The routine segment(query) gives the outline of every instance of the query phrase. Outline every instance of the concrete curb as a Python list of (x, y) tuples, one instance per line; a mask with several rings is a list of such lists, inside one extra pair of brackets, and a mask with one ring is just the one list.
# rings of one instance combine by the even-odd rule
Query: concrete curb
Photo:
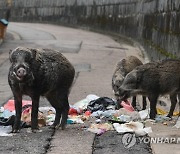
[(0, 47), (1, 45), (3, 41), (4, 40), (0, 39)]
[(11, 34), (12, 36), (13, 34), (13, 39), (16, 40), (22, 40), (21, 36), (17, 33), (13, 31), (9, 30), (6, 31)]

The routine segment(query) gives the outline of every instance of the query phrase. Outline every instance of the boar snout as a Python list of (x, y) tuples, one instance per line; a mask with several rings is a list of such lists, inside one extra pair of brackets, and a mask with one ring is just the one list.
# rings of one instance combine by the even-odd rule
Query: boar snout
[(120, 87), (118, 90), (118, 93), (115, 95), (119, 97), (119, 100), (123, 100), (121, 101), (127, 100), (130, 96), (130, 95), (129, 91), (126, 90)]
[(17, 73), (17, 75), (20, 79), (24, 77), (24, 75), (25, 77), (27, 73), (25, 69), (23, 68), (19, 68), (17, 71), (16, 75)]
[(24, 79), (24, 77), (26, 77), (28, 73), (29, 67), (28, 67), (24, 65), (19, 65), (15, 67), (14, 67), (13, 71), (13, 75), (19, 80), (20, 80), (20, 81)]

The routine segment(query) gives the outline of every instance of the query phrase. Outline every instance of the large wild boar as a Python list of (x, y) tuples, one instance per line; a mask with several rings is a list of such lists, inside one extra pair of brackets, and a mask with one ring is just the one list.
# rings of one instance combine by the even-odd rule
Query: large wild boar
[(170, 94), (171, 105), (170, 110), (168, 116), (171, 117), (175, 108), (177, 101), (177, 95), (180, 91), (180, 60), (164, 60), (162, 61), (149, 63), (139, 66), (129, 73), (126, 76), (122, 85), (119, 89), (119, 94), (121, 97), (121, 99), (126, 99), (130, 96), (137, 94), (147, 95), (149, 99), (150, 103), (150, 118), (153, 119), (155, 118), (157, 112), (156, 109), (157, 100), (160, 95)]
[(38, 120), (37, 122), (39, 102), (40, 96), (45, 96), (52, 106), (55, 108), (56, 112), (55, 120), (51, 128), (58, 128), (60, 125), (62, 129), (64, 129), (67, 121), (69, 108), (68, 96), (74, 77), (75, 72), (74, 68), (71, 64), (59, 51), (55, 51), (50, 49), (34, 49), (22, 47), (18, 47), (11, 51), (9, 56), (11, 64), (8, 77), (9, 84), (13, 93), (15, 101), (15, 106), (16, 114), (15, 123), (13, 127), (12, 132), (17, 132), (20, 128), (20, 123), (22, 108), (22, 96), (27, 95), (31, 97), (32, 101), (31, 128), (34, 133), (38, 128)]
[[(143, 65), (143, 64), (137, 57), (133, 56), (129, 56), (119, 61), (116, 66), (115, 70), (112, 77), (112, 88), (117, 101), (117, 108), (119, 109), (120, 107), (119, 92), (118, 90), (122, 84), (123, 81), (126, 75), (130, 72), (135, 68), (138, 66)], [(136, 107), (136, 96), (134, 96), (132, 100), (132, 105), (135, 109)], [(143, 96), (143, 108), (142, 108), (143, 110), (146, 109), (146, 98), (147, 97)]]

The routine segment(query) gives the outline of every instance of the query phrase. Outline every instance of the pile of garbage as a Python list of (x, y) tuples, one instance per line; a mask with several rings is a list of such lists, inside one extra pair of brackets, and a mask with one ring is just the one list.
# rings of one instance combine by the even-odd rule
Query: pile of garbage
[[(107, 131), (111, 131), (114, 130), (121, 134), (129, 132), (134, 133), (138, 136), (143, 136), (152, 132), (151, 127), (145, 127), (146, 120), (149, 120), (149, 109), (144, 110), (140, 111), (135, 111), (130, 102), (123, 102), (120, 104), (124, 107), (116, 111), (116, 101), (110, 98), (106, 97), (99, 97), (95, 95), (89, 95), (75, 104), (70, 106), (67, 124), (83, 124), (89, 121), (89, 125), (83, 127), (83, 130), (89, 131), (98, 134), (96, 135), (101, 135)], [(11, 130), (15, 120), (15, 113), (14, 100), (9, 100), (4, 106), (0, 108), (0, 136), (9, 136), (13, 134), (6, 133)], [(52, 125), (55, 119), (55, 111), (53, 107), (39, 107), (38, 118), (38, 126), (41, 127)], [(22, 100), (22, 108), (21, 127), (24, 128), (30, 127), (31, 121), (32, 101)], [(166, 112), (158, 108), (157, 110), (159, 115), (157, 115), (156, 119), (153, 121), (154, 123), (159, 122), (165, 123), (166, 120), (170, 120), (165, 116)], [(180, 129), (180, 118), (175, 127)]]
[[(172, 119), (167, 117), (166, 118), (167, 112), (159, 108), (157, 108), (157, 115), (155, 120), (150, 120), (149, 117), (150, 109), (143, 110), (141, 111), (137, 111), (132, 107), (130, 102), (129, 101), (125, 102), (121, 102), (121, 106), (123, 106), (124, 107), (116, 111), (116, 101), (110, 98), (106, 97), (99, 97), (95, 95), (88, 95), (86, 98), (76, 103), (72, 106), (70, 110), (75, 110), (76, 115), (74, 115), (70, 113), (69, 117), (73, 117), (75, 119), (80, 117), (82, 119), (81, 123), (83, 123), (85, 118), (87, 120), (92, 119), (90, 120), (95, 119), (89, 126), (86, 130), (97, 134), (100, 135), (108, 131), (114, 130), (121, 134), (128, 133), (128, 132), (133, 133), (134, 133), (138, 136), (143, 136), (147, 134), (152, 133), (152, 131), (151, 127), (145, 127), (146, 122), (150, 121), (150, 122), (154, 124), (160, 122), (164, 124), (165, 125), (167, 125), (166, 121), (170, 121)], [(180, 128), (180, 122), (177, 121), (176, 125), (173, 127)], [(178, 115), (179, 113), (175, 112), (174, 115)], [(73, 123), (77, 123), (77, 120), (76, 122)]]

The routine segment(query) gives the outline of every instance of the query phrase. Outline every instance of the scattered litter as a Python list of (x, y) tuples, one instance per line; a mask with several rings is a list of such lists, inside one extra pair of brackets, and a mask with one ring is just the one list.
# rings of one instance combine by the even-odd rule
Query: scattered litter
[(111, 109), (115, 110), (115, 104), (116, 106), (115, 100), (114, 102), (111, 98), (105, 97), (101, 97), (95, 100), (90, 101), (87, 107), (87, 110), (91, 111), (91, 113), (98, 111), (103, 111)]
[(12, 129), (12, 127), (10, 126), (0, 126), (0, 136), (14, 136), (12, 135), (14, 134), (10, 133)]
[(178, 117), (178, 118), (175, 125), (172, 127), (175, 128), (179, 129), (180, 127), (180, 117)]
[[(164, 115), (168, 114), (168, 112), (159, 108), (157, 108), (157, 114), (160, 115)], [(177, 112), (173, 112), (173, 116), (177, 116), (180, 115), (180, 112), (176, 111)]]
[(152, 128), (150, 127), (145, 127), (147, 128), (140, 129), (135, 131), (136, 136), (144, 136), (144, 135), (152, 133)]
[(39, 111), (45, 114), (45, 115), (54, 114), (56, 113), (54, 108), (49, 106), (45, 106), (47, 107), (39, 107)]
[(99, 119), (95, 120), (96, 123), (100, 123), (101, 121), (101, 119)]
[(162, 100), (159, 100), (158, 103), (162, 106), (167, 106), (166, 102)]
[(6, 109), (1, 113), (1, 117), (6, 118), (8, 118), (12, 116), (13, 115), (15, 115), (15, 112), (12, 112)]
[(168, 125), (167, 122), (163, 122), (163, 125)]
[(167, 114), (167, 112), (159, 108), (157, 108), (157, 114), (162, 115), (163, 115)]
[(127, 110), (123, 108), (120, 109), (115, 111), (117, 112), (114, 113), (115, 118), (116, 117), (118, 117), (122, 115), (126, 115), (130, 116), (132, 121), (135, 121), (140, 120), (140, 115), (137, 111), (133, 111), (133, 112)]
[(114, 110), (108, 110), (106, 111), (97, 111), (92, 113), (91, 116), (94, 117), (102, 117), (100, 116), (110, 117), (116, 113), (116, 111)]
[(163, 124), (163, 122), (172, 120), (172, 118), (162, 115), (156, 115), (155, 122), (157, 123), (158, 122), (162, 122)]
[(0, 126), (13, 126), (15, 121), (15, 115), (13, 115), (8, 118), (1, 117), (0, 120)]
[(84, 116), (90, 116), (91, 114), (91, 112), (90, 111), (86, 111), (84, 114), (86, 115)]
[[(143, 110), (138, 112), (134, 110), (134, 109), (129, 101), (123, 102), (122, 100), (121, 105), (124, 107), (115, 111), (116, 103), (113, 99), (106, 97), (100, 97), (92, 94), (72, 105), (70, 107), (68, 114), (67, 124), (82, 124), (88, 119), (94, 120), (88, 129), (86, 125), (86, 130), (100, 135), (110, 130), (116, 130), (117, 132), (122, 134), (127, 132), (134, 133), (138, 136), (143, 136), (152, 132), (151, 127), (144, 128), (143, 121), (150, 121), (154, 124), (160, 122), (167, 126), (167, 121), (171, 120), (171, 118), (166, 117), (167, 112), (161, 109), (157, 108), (157, 113), (160, 114), (156, 116), (155, 120), (150, 120), (149, 115), (150, 109)], [(7, 129), (1, 126), (10, 125), (10, 132), (15, 120), (15, 115), (14, 100), (9, 100), (4, 106), (0, 108), (0, 136), (5, 135), (9, 136), (12, 134), (5, 133), (4, 135), (2, 130), (1, 132), (1, 127)], [(55, 119), (55, 109), (52, 107), (39, 107), (38, 116), (38, 123), (39, 127), (47, 126), (52, 125)], [(24, 127), (29, 127), (31, 123), (32, 102), (30, 101), (23, 100), (22, 103), (23, 104), (22, 111), (21, 125), (24, 129)], [(180, 128), (180, 117), (176, 123), (177, 124), (173, 127)], [(174, 115), (178, 115), (180, 112), (174, 112)]]
[(128, 132), (130, 133), (134, 133), (138, 136), (143, 136), (147, 134), (148, 133), (152, 132), (151, 128), (144, 128), (144, 125), (140, 122), (131, 122), (123, 124), (115, 123), (113, 125), (114, 127), (117, 132), (121, 134), (128, 133)]
[(73, 107), (78, 108), (83, 110), (87, 109), (87, 107), (90, 101), (92, 101), (98, 99), (99, 97), (95, 95), (89, 94), (91, 95), (89, 95), (84, 99), (81, 100), (73, 105)]
[(128, 111), (133, 112), (134, 110), (134, 109), (129, 101), (127, 100), (126, 102), (124, 101), (121, 102), (121, 106), (124, 106), (122, 107)]
[[(31, 124), (31, 119), (32, 105), (28, 104), (29, 105), (25, 105), (23, 108), (21, 119), (21, 121), (25, 122), (26, 124), (30, 126)], [(38, 111), (38, 126), (41, 127), (45, 126), (46, 124), (46, 119), (42, 112)]]
[(46, 125), (48, 125), (48, 126), (52, 125), (55, 119), (55, 114), (50, 114), (46, 116)]
[[(8, 102), (4, 105), (4, 109), (7, 110), (11, 111), (11, 112), (15, 111), (15, 107), (14, 100), (8, 100)], [(22, 100), (22, 106), (30, 104), (32, 104), (32, 101), (24, 100)]]
[(122, 115), (118, 117), (117, 117), (120, 121), (125, 122), (130, 122), (132, 120), (131, 117), (132, 116), (126, 115)]
[(67, 123), (72, 124), (83, 124), (84, 123), (80, 116), (69, 116), (67, 122)]
[(67, 114), (72, 115), (77, 115), (82, 113), (84, 111), (82, 109), (71, 106), (69, 110), (69, 113)]
[(147, 109), (145, 110), (139, 111), (139, 113), (141, 120), (144, 120), (149, 118), (149, 110), (151, 109)]
[(86, 98), (89, 102), (97, 99), (101, 97), (91, 94), (86, 97)]
[(112, 124), (107, 123), (104, 123), (100, 124), (91, 124), (91, 125), (87, 130), (91, 132), (98, 134), (96, 135), (101, 135), (107, 131), (114, 130)]

